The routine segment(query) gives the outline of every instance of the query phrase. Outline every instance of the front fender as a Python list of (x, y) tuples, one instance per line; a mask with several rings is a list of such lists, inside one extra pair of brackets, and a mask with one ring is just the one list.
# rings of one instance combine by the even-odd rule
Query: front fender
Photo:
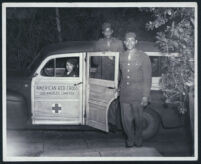
[(7, 103), (6, 116), (7, 129), (22, 129), (26, 127), (26, 124), (28, 119), (28, 115), (27, 104), (25, 98), (20, 94), (16, 92), (12, 91), (7, 91), (6, 99)]

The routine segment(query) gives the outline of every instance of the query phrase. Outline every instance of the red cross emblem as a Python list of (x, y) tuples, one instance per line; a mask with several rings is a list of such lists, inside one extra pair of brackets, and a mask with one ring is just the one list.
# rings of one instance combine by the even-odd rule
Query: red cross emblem
[(62, 108), (61, 109), (61, 105), (59, 104), (53, 104), (52, 107), (52, 112), (55, 113), (60, 113)]

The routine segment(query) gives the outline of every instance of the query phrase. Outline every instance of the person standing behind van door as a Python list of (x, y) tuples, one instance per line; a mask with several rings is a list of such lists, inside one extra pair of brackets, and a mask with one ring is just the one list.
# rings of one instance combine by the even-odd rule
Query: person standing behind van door
[[(98, 40), (95, 45), (95, 51), (106, 52), (110, 51), (115, 52), (119, 52), (120, 54), (123, 50), (123, 42), (118, 39), (114, 37), (112, 37), (113, 33), (112, 25), (110, 23), (106, 22), (102, 24), (102, 33), (104, 37)], [(107, 57), (107, 56), (103, 58), (98, 58), (94, 57), (93, 60), (93, 62), (96, 66), (97, 64), (96, 78), (100, 78), (106, 80), (114, 80), (115, 62), (113, 57)], [(115, 131), (117, 126), (120, 130), (121, 127), (120, 118), (120, 110), (118, 106), (118, 101), (116, 101), (111, 104), (109, 112), (109, 125), (110, 131)]]
[[(99, 39), (95, 44), (95, 51), (106, 52), (110, 51), (113, 52), (120, 52), (120, 54), (123, 50), (123, 42), (118, 39), (114, 37), (112, 37), (113, 31), (111, 24), (107, 22), (105, 22), (102, 26), (102, 33), (104, 37), (104, 38)], [(101, 58), (93, 58), (93, 62), (96, 66), (97, 65), (96, 77), (100, 77), (101, 79), (110, 80), (114, 80), (114, 59), (115, 58), (106, 56), (107, 57)]]
[(95, 49), (98, 51), (107, 51), (118, 52), (122, 52), (123, 50), (123, 45), (122, 41), (121, 41), (118, 39), (114, 37), (112, 37), (113, 33), (114, 32), (111, 24), (107, 22), (105, 22), (104, 24), (103, 22), (102, 29), (102, 33), (104, 37), (98, 40), (95, 45)]
[(126, 33), (124, 43), (127, 49), (120, 57), (120, 70), (121, 74), (120, 89), (120, 96), (121, 114), (122, 118), (123, 128), (127, 136), (126, 147), (138, 146), (142, 146), (142, 138), (143, 112), (143, 108), (148, 105), (148, 101), (150, 93), (151, 84), (152, 76), (152, 72), (151, 63), (149, 58), (143, 51), (138, 51), (135, 47), (137, 43), (136, 34), (132, 32), (128, 32), (130, 33)]

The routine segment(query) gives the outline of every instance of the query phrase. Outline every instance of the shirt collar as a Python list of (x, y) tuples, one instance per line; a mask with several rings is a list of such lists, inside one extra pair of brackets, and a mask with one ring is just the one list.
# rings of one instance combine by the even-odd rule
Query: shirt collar
[(129, 53), (134, 53), (138, 50), (135, 49), (131, 49), (133, 50), (128, 50)]
[(133, 49), (131, 50), (127, 50), (127, 53), (128, 55), (137, 56), (138, 52), (137, 54), (137, 49)]

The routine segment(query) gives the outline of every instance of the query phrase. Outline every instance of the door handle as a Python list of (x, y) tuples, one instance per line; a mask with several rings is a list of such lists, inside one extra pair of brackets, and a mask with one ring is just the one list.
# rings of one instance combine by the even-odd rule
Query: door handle
[(109, 89), (117, 89), (114, 87), (106, 87)]
[(76, 86), (82, 84), (84, 82), (80, 82), (75, 84), (73, 85)]

